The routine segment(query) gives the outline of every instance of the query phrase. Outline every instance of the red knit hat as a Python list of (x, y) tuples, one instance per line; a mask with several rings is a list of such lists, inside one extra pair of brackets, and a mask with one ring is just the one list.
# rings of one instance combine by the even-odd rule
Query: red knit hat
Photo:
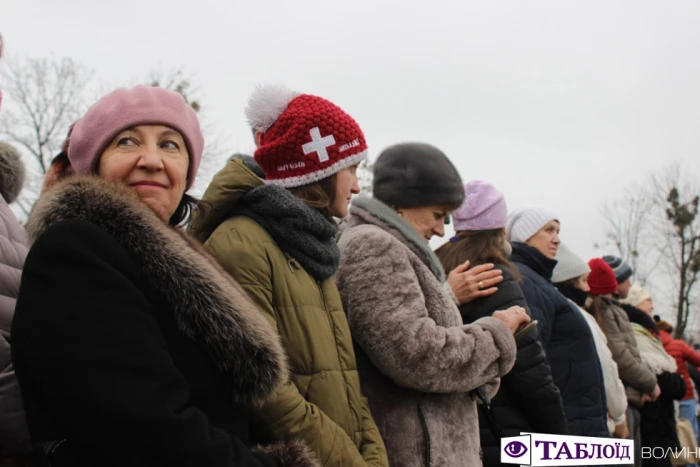
[(359, 163), (367, 157), (367, 145), (362, 131), (356, 121), (336, 105), (325, 99), (312, 95), (295, 93), (285, 87), (275, 86), (264, 86), (257, 89), (249, 99), (246, 115), (250, 124), (253, 128), (262, 132), (260, 143), (253, 157), (265, 173), (267, 182), (277, 184), (288, 188), (306, 185), (326, 178), (346, 168)]
[(588, 263), (591, 270), (588, 280), (591, 295), (605, 295), (614, 293), (617, 291), (618, 283), (613, 269), (601, 258), (593, 258)]

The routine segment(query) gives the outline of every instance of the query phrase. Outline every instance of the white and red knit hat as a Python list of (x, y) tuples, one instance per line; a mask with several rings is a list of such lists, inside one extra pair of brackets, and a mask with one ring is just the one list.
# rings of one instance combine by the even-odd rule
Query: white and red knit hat
[(328, 177), (348, 167), (358, 164), (367, 157), (367, 147), (363, 132), (355, 120), (332, 102), (317, 96), (296, 93), (282, 86), (262, 86), (255, 90), (249, 100), (246, 115), (251, 127), (262, 132), (259, 145), (253, 157), (265, 173), (267, 182), (289, 188), (310, 184)]

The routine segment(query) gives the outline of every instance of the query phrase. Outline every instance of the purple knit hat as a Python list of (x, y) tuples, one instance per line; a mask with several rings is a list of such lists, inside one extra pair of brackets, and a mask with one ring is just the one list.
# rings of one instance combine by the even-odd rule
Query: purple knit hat
[(89, 108), (85, 115), (77, 121), (71, 133), (68, 151), (68, 158), (76, 174), (83, 175), (93, 172), (102, 153), (109, 144), (120, 132), (138, 125), (157, 124), (171, 127), (182, 135), (188, 150), (190, 161), (186, 190), (192, 186), (196, 177), (203, 151), (204, 141), (196, 113), (179, 93), (158, 87), (139, 85), (131, 89), (121, 88), (109, 93)]
[(502, 193), (492, 185), (483, 181), (477, 180), (469, 182), (465, 186), (465, 191), (466, 195), (464, 203), (453, 213), (454, 225), (455, 231), (470, 231), (493, 230), (506, 227), (508, 211), (506, 203)]

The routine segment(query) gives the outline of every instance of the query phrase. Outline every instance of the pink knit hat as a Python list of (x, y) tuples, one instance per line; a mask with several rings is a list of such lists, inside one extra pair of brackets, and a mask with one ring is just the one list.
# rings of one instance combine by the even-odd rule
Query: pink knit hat
[(453, 215), (455, 231), (471, 231), (494, 230), (506, 227), (508, 212), (505, 200), (501, 192), (492, 185), (483, 181), (477, 180), (469, 182), (465, 186), (465, 191), (466, 195), (465, 200), (461, 207), (454, 211)]
[(76, 174), (83, 175), (93, 172), (102, 153), (109, 144), (120, 132), (138, 125), (157, 124), (171, 127), (182, 135), (188, 150), (190, 161), (186, 190), (191, 187), (196, 177), (203, 151), (204, 141), (196, 113), (179, 93), (158, 87), (139, 85), (131, 89), (121, 88), (109, 93), (89, 108), (87, 112), (75, 125), (70, 136), (70, 143), (68, 149), (68, 158)]

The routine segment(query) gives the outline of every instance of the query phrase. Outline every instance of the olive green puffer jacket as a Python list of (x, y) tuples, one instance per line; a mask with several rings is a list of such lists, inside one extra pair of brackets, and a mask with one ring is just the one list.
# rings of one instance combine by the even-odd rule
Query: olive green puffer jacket
[(295, 438), (305, 441), (317, 454), (324, 466), (388, 466), (385, 448), (366, 401), (362, 396), (350, 331), (337, 288), (332, 278), (321, 281), (315, 280), (295, 259), (281, 249), (269, 233), (250, 217), (232, 215), (232, 210), (250, 190), (264, 184), (238, 160), (233, 160), (215, 176), (203, 199), (207, 207), (203, 215), (195, 218), (190, 227), (194, 235), (207, 246), (224, 268), (240, 283), (278, 330), (289, 359), (291, 381), (285, 386), (255, 414), (259, 431), (267, 437), (280, 440)]

